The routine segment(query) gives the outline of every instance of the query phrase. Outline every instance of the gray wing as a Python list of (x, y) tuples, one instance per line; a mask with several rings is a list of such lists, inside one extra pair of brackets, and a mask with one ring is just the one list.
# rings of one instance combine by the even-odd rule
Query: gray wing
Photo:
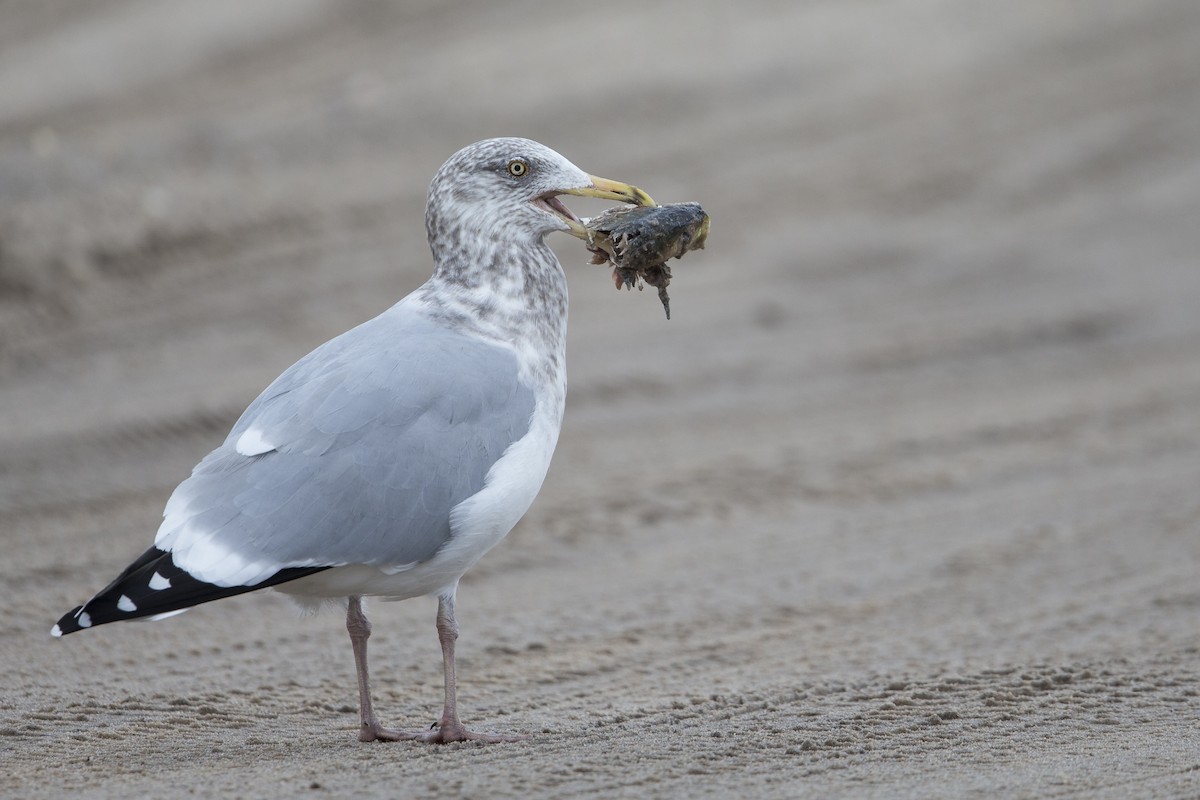
[(487, 472), (507, 448), (527, 433), (534, 407), (534, 393), (518, 378), (518, 365), (513, 352), (455, 331), (410, 311), (402, 304), (318, 348), (281, 375), (247, 409), (221, 447), (211, 453), (176, 490), (166, 508), (155, 546), (170, 551), (198, 578), (219, 585), (258, 583), (283, 567), (361, 564), (396, 566), (426, 561), (450, 538), (450, 509), (482, 488)]

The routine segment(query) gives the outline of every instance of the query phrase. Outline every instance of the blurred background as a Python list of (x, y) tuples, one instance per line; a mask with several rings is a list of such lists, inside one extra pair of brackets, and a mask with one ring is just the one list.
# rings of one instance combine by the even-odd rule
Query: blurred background
[[(1195, 678), (1200, 594), (1200, 5), (1190, 1), (612, 3), (584, 6), (530, 2), (10, 0), (0, 3), (0, 517), (5, 639), (21, 643), (4, 658), (17, 762), (32, 775), (49, 732), (26, 731), (27, 716), (70, 695), (73, 670), (148, 641), (137, 625), (50, 644), (43, 631), (149, 544), (166, 497), (272, 377), (313, 347), (391, 305), (430, 274), (422, 211), (429, 178), (453, 151), (478, 139), (513, 134), (543, 141), (591, 173), (638, 184), (661, 202), (701, 201), (713, 219), (708, 249), (675, 264), (670, 322), (652, 292), (619, 294), (574, 239), (556, 241), (572, 290), (569, 409), (555, 464), (530, 517), (463, 583), (463, 626), (487, 631), (470, 647), (577, 641), (575, 656), (542, 650), (473, 674), (528, 727), (590, 713), (561, 672), (571, 668), (586, 695), (618, 704), (605, 741), (638, 740), (625, 703), (654, 719), (682, 701), (694, 712), (678, 731), (692, 754), (712, 751), (713, 693), (759, 692), (782, 725), (791, 756), (712, 755), (708, 768), (768, 794), (799, 774), (881, 780), (873, 749), (900, 753), (889, 779), (921, 784), (920, 753), (938, 752), (959, 789), (1015, 768), (1002, 785), (1033, 791), (1064, 740), (1075, 744), (1067, 775), (1098, 797), (1118, 751), (1168, 789), (1195, 786), (1169, 755), (1189, 742), (1177, 721), (1199, 703), (1160, 687)], [(1117, 710), (1074, 714), (1118, 723), (1074, 728), (1049, 712), (1023, 718), (1030, 735), (999, 755), (989, 750), (988, 675), (1078, 674), (1082, 663), (1154, 687), (1137, 737)], [(254, 628), (259, 644), (319, 670), (287, 677), (349, 698), (349, 664), (336, 614), (292, 624), (282, 599), (229, 600), (238, 613), (270, 609), (262, 622), (197, 611), (154, 631), (162, 646)], [(860, 727), (853, 742), (825, 746), (839, 715), (812, 696), (792, 696), (805, 681), (914, 686), (949, 671), (968, 676), (954, 754), (846, 700)], [(439, 678), (429, 608), (400, 612), (395, 658), (420, 636), (425, 696), (397, 695), (422, 710)], [(209, 665), (168, 680), (153, 657), (127, 664), (112, 656), (109, 693), (151, 685), (176, 697)], [(590, 787), (612, 785), (614, 766), (597, 749)], [(283, 623), (315, 632), (283, 643), (270, 629)], [(656, 609), (658, 648), (645, 645), (646, 608)], [(673, 674), (671, 683), (629, 668), (634, 662)], [(525, 774), (551, 776), (553, 764), (528, 761)], [(692, 786), (681, 767), (665, 791)], [(495, 763), (487, 787), (508, 787)], [(122, 731), (119, 713), (92, 712)], [(737, 665), (712, 655), (733, 647)]]

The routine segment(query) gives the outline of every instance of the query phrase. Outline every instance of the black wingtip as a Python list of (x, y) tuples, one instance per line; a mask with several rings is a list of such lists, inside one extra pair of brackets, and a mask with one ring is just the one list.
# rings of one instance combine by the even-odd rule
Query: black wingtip
[(57, 638), (75, 632), (91, 625), (90, 616), (84, 621), (88, 624), (80, 624), (79, 618), (83, 610), (83, 606), (78, 606), (63, 616), (51, 629), (50, 634)]
[(284, 568), (263, 582), (250, 586), (223, 587), (198, 580), (175, 564), (170, 553), (152, 547), (130, 565), (110, 584), (86, 603), (65, 614), (51, 630), (51, 635), (57, 637), (109, 622), (159, 616), (181, 611), (203, 603), (272, 586), (324, 570), (329, 567)]

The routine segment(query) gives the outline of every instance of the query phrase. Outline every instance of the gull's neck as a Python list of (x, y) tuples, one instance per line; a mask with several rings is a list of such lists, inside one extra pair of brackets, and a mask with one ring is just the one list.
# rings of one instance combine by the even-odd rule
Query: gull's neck
[(567, 318), (567, 287), (564, 273), (553, 251), (540, 239), (522, 242), (492, 237), (474, 238), (471, 249), (446, 245), (442, 242), (459, 238), (442, 236), (431, 245), (435, 261), (435, 273), (419, 291), (429, 314), (453, 327), (513, 348), (527, 378), (537, 385), (556, 387), (556, 394), (565, 395), (565, 345)]

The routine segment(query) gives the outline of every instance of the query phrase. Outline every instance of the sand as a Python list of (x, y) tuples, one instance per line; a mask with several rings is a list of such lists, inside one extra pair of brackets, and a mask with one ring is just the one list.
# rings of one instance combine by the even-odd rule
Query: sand
[[(242, 797), (1200, 797), (1200, 7), (1190, 0), (1141, 2), (618, 4), (602, 9), (533, 3), (135, 2), (5, 3), (0, 48), (0, 796), (17, 798)], [(637, 183), (661, 202), (700, 201), (714, 219), (707, 249), (675, 264), (670, 323), (652, 292), (619, 294), (575, 240), (558, 237), (572, 287), (569, 408), (554, 466), (530, 515), (461, 584), (460, 699), (468, 725), (532, 735), (525, 743), (494, 746), (357, 743), (352, 658), (339, 612), (304, 618), (275, 592), (224, 600), (162, 623), (115, 625), (52, 641), (52, 622), (103, 585), (151, 541), (166, 497), (267, 382), (312, 347), (389, 306), (428, 276), (422, 212), (428, 178), (457, 147), (494, 134), (536, 137), (594, 173)], [(431, 600), (371, 604), (377, 708), (389, 723), (425, 727), (439, 714), (441, 677)]]

